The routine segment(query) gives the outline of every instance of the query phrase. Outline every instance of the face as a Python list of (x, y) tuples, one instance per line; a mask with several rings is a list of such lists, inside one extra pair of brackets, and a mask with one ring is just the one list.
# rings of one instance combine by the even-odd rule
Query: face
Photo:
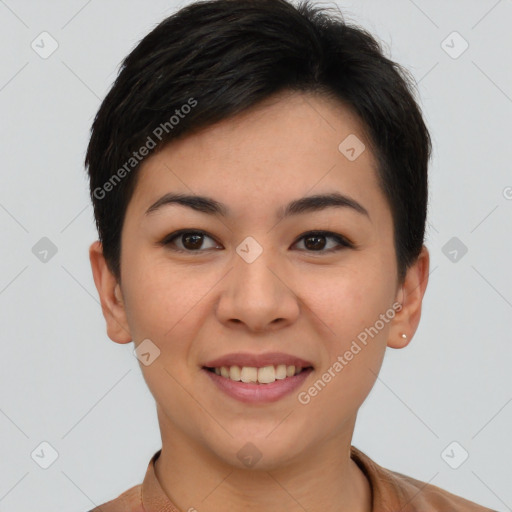
[[(396, 304), (404, 298), (398, 283), (391, 211), (377, 182), (376, 163), (359, 120), (341, 104), (323, 97), (296, 93), (277, 96), (248, 111), (169, 144), (142, 164), (136, 189), (128, 207), (122, 233), (120, 286), (116, 286), (117, 296), (123, 300), (115, 321), (126, 326), (130, 339), (109, 331), (111, 338), (118, 342), (150, 340), (151, 365), (141, 364), (142, 373), (156, 401), (162, 430), (201, 448), (228, 464), (243, 467), (242, 457), (250, 441), (263, 456), (259, 467), (273, 468), (312, 453), (327, 440), (351, 435), (358, 409), (373, 386), (388, 344), (399, 348), (398, 333), (404, 330)], [(200, 196), (210, 199), (197, 204), (159, 201), (166, 193)], [(317, 195), (330, 195), (330, 200), (304, 202), (301, 208), (292, 202)], [(351, 144), (339, 146), (349, 135)], [(415, 326), (407, 325), (409, 339)], [(265, 382), (249, 382), (257, 377)]]

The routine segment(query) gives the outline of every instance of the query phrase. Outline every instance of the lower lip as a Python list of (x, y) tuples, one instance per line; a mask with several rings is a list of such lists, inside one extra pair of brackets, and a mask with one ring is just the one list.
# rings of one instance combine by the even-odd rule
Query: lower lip
[(216, 374), (203, 368), (203, 370), (221, 391), (234, 398), (242, 402), (249, 403), (265, 403), (277, 401), (296, 390), (300, 387), (312, 371), (312, 368), (305, 369), (295, 376), (275, 381), (267, 384), (247, 383), (236, 381), (230, 379)]

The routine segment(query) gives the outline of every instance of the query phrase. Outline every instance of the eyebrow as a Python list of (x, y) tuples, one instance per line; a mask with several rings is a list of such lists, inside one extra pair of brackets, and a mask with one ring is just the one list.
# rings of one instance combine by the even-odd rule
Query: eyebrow
[[(348, 196), (335, 192), (308, 196), (294, 200), (277, 211), (276, 217), (279, 221), (290, 216), (319, 211), (329, 208), (349, 208), (367, 217), (371, 221), (369, 213), (359, 202)], [(148, 215), (166, 206), (175, 204), (190, 208), (197, 211), (211, 215), (217, 215), (225, 217), (230, 216), (230, 210), (225, 204), (221, 203), (210, 197), (177, 193), (167, 193), (150, 206), (146, 211), (144, 215)]]

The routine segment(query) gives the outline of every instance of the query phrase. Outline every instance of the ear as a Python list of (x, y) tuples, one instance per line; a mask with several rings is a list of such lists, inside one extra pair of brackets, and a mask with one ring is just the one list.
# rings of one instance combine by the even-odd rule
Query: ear
[[(405, 279), (403, 284), (398, 291), (396, 301), (402, 304), (402, 308), (397, 311), (393, 320), (390, 331), (387, 346), (395, 349), (402, 348), (408, 345), (417, 329), (421, 315), (422, 300), (428, 283), (430, 260), (428, 249), (424, 245), (422, 250), (416, 261), (407, 271)], [(406, 339), (401, 335), (405, 333)]]
[(120, 286), (115, 277), (109, 269), (103, 254), (102, 244), (97, 240), (89, 247), (89, 255), (94, 281), (100, 298), (102, 310), (107, 326), (107, 334), (112, 341), (123, 344), (132, 341), (132, 339), (128, 325), (126, 315), (122, 294)]

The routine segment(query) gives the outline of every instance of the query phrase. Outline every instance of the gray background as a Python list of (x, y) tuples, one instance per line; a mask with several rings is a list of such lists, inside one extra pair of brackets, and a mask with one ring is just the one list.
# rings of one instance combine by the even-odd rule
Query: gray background
[[(88, 260), (88, 246), (96, 237), (83, 163), (90, 125), (102, 99), (115, 79), (120, 61), (149, 30), (186, 1), (46, 1), (0, 0), (0, 56), (1, 153), (0, 226), (2, 237), (0, 269), (1, 380), (0, 393), (0, 511), (17, 512), (30, 510), (82, 512), (115, 497), (129, 487), (141, 482), (151, 455), (161, 446), (154, 404), (132, 352), (134, 344), (118, 345), (108, 339)], [(478, 1), (337, 1), (347, 20), (362, 24), (382, 40), (391, 58), (406, 66), (418, 80), (421, 103), (435, 145), (430, 177), (430, 201), (427, 245), (431, 252), (431, 273), (420, 326), (408, 349), (389, 349), (379, 379), (360, 412), (353, 443), (380, 464), (501, 511), (512, 510), (512, 444), (511, 335), (512, 291), (511, 252), (512, 215), (511, 130), (512, 108), (512, 0)], [(442, 456), (444, 449), (456, 440), (470, 455), (458, 469), (451, 469)], [(45, 30), (59, 43), (56, 51), (44, 60), (30, 45)], [(46, 469), (39, 466), (50, 453), (47, 448), (37, 464), (30, 455), (46, 440), (58, 453), (58, 459)], [(32, 250), (43, 236), (49, 238), (58, 251), (44, 262)], [(451, 35), (456, 30), (470, 47), (455, 59), (465, 43)], [(454, 244), (459, 244), (457, 260), (453, 256)], [(448, 452), (456, 463), (459, 451)], [(468, 248), (461, 258), (461, 244)]]

